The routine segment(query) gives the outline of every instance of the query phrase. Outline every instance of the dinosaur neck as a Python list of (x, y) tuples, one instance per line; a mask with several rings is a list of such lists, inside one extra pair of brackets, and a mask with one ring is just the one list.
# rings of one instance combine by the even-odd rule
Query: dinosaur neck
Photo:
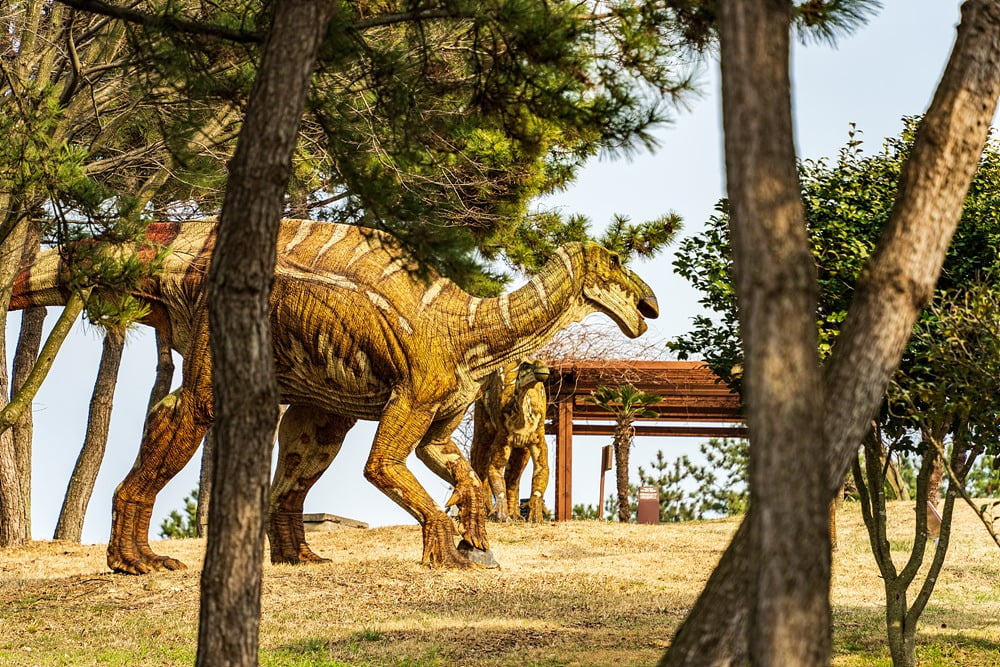
[(572, 245), (558, 250), (556, 256), (522, 287), (509, 294), (496, 298), (470, 300), (471, 348), (470, 371), (474, 377), (482, 377), (512, 361), (521, 360), (549, 342), (559, 330), (595, 311), (582, 297), (583, 261), (579, 246)]

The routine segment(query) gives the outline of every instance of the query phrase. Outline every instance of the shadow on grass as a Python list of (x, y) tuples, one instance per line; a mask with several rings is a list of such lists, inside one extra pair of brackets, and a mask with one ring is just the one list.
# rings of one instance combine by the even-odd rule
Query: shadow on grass
[(574, 633), (552, 630), (492, 630), (464, 627), (435, 628), (398, 631), (364, 630), (340, 639), (309, 638), (262, 652), (262, 664), (295, 667), (306, 666), (333, 667), (379, 665), (392, 665), (396, 667), (443, 667), (460, 664), (526, 664), (544, 666), (564, 665), (573, 662), (574, 647), (579, 637), (573, 638)]
[[(974, 620), (964, 617), (960, 609), (938, 608), (924, 614), (917, 626), (916, 643), (916, 662), (923, 667), (1000, 667), (1000, 640), (971, 636), (958, 631), (942, 631), (942, 619), (954, 619), (957, 615), (964, 621)], [(836, 663), (854, 666), (892, 667), (886, 634), (884, 610), (880, 608), (839, 607), (834, 608), (834, 655), (843, 658)]]

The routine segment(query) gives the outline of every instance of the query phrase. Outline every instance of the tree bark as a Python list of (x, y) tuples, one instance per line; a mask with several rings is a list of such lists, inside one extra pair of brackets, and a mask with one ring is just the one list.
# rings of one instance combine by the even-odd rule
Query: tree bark
[[(20, 332), (12, 364), (11, 391), (12, 398), (19, 392), (25, 383), (38, 357), (46, 311), (44, 307), (26, 308), (22, 313)], [(31, 493), (33, 414), (28, 409), (13, 426), (12, 435), (15, 454), (25, 507), (25, 515), (31, 520)], [(28, 226), (25, 236), (22, 260), (34, 260), (40, 249), (41, 225), (32, 221)]]
[[(20, 465), (12, 435), (9, 429), (3, 429), (0, 433), (0, 547), (17, 546), (30, 541), (30, 517), (28, 513), (28, 500), (24, 495), (24, 487), (20, 474)], [(26, 221), (13, 226), (10, 234), (0, 240), (0, 324), (6, 325), (11, 288), (19, 266), (28, 228)], [(9, 392), (9, 379), (6, 362), (7, 356), (5, 339), (0, 341), (0, 371), (0, 407), (6, 408)], [(5, 210), (5, 220), (14, 220), (14, 215)], [(0, 202), (9, 203), (9, 199), (0, 192)]]
[(121, 330), (108, 330), (105, 335), (102, 354), (90, 404), (86, 436), (68, 485), (54, 534), (54, 539), (80, 543), (86, 512), (105, 453), (116, 385), (125, 341), (125, 332)]
[[(964, 197), (981, 154), (1000, 91), (1000, 6), (992, 0), (968, 0), (962, 7), (963, 18), (952, 53), (901, 178), (897, 200), (878, 247), (859, 282), (849, 313), (832, 356), (822, 371), (826, 410), (822, 415), (824, 441), (829, 448), (824, 486), (830, 499), (837, 490), (900, 358), (918, 312), (932, 293), (950, 239), (960, 217)], [(748, 525), (755, 525), (754, 505), (662, 660), (660, 665), (716, 665), (745, 664), (751, 660), (748, 642), (754, 599), (749, 579), (753, 576)], [(722, 32), (723, 49), (729, 36)]]
[(217, 445), (205, 564), (202, 576), (197, 665), (257, 665), (261, 572), (273, 437), (278, 415), (278, 391), (274, 375), (269, 319), (269, 299), (275, 262), (277, 233), (300, 119), (319, 46), (337, 5), (326, 0), (288, 0), (274, 4), (274, 19), (265, 42), (236, 151), (230, 165), (230, 176), (220, 219), (217, 243), (210, 267), (208, 295), (210, 341), (213, 364)]
[[(12, 396), (16, 395), (24, 386), (38, 356), (47, 309), (43, 307), (34, 307), (23, 310), (19, 337), (12, 365), (11, 392)], [(33, 417), (31, 410), (26, 410), (12, 427), (12, 436), (19, 477), (21, 483), (26, 515), (31, 517), (31, 492)]]
[(14, 426), (25, 412), (29, 410), (33, 399), (49, 371), (62, 344), (70, 332), (73, 324), (82, 311), (90, 292), (89, 287), (82, 295), (74, 293), (69, 298), (40, 352), (38, 358), (25, 379), (24, 384), (15, 396), (0, 412), (0, 430), (6, 433)]
[(197, 536), (203, 538), (207, 536), (208, 518), (211, 502), (212, 480), (214, 468), (214, 461), (216, 446), (216, 438), (214, 426), (209, 428), (204, 438), (198, 494), (196, 515), (197, 525)]
[(629, 459), (631, 440), (629, 433), (630, 427), (626, 423), (616, 427), (613, 441), (615, 450), (616, 464), (616, 475), (619, 522), (628, 523), (631, 518), (631, 509), (629, 505)]
[(753, 664), (824, 664), (829, 661), (831, 622), (829, 600), (830, 550), (828, 527), (828, 496), (824, 487), (821, 381), (815, 321), (818, 288), (814, 265), (806, 232), (797, 171), (790, 106), (789, 53), (791, 2), (728, 2), (720, 5), (720, 23), (724, 129), (735, 282), (744, 350), (745, 401), (750, 439), (750, 542), (749, 585), (751, 590), (749, 649)]

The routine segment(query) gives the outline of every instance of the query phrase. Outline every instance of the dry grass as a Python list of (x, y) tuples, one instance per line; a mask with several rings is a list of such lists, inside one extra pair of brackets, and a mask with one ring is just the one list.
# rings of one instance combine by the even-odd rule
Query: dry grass
[[(313, 546), (333, 562), (309, 567), (265, 566), (261, 651), (263, 665), (647, 665), (655, 662), (696, 596), (737, 524), (731, 520), (657, 526), (626, 526), (588, 522), (490, 527), (493, 548), (503, 570), (471, 572), (433, 571), (419, 566), (420, 536), (416, 526), (366, 530), (347, 529), (312, 535)], [(103, 547), (44, 542), (0, 553), (0, 665), (168, 665), (193, 663), (196, 639), (199, 572), (203, 543), (199, 540), (179, 540), (154, 546), (186, 561), (192, 569), (143, 577), (116, 576), (106, 572)], [(917, 647), (923, 664), (982, 666), (1000, 664), (1000, 555), (967, 509), (958, 516), (951, 553), (923, 621)], [(889, 664), (882, 637), (882, 591), (857, 511), (850, 506), (842, 513), (834, 582), (836, 665)], [(908, 506), (891, 507), (891, 520), (899, 529), (896, 539), (902, 547), (914, 512)]]

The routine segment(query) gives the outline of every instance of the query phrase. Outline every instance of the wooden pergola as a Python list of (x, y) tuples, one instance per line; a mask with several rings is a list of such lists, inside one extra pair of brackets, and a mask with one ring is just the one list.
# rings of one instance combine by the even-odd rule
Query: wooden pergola
[(547, 433), (556, 434), (555, 471), (555, 520), (569, 520), (572, 510), (572, 435), (613, 435), (615, 422), (611, 413), (586, 400), (599, 385), (618, 386), (630, 383), (641, 391), (662, 396), (662, 401), (649, 407), (657, 416), (640, 418), (635, 425), (635, 436), (708, 437), (747, 437), (739, 398), (714, 372), (701, 362), (633, 360), (611, 360), (589, 361), (548, 361), (551, 373), (546, 383), (549, 397)]

